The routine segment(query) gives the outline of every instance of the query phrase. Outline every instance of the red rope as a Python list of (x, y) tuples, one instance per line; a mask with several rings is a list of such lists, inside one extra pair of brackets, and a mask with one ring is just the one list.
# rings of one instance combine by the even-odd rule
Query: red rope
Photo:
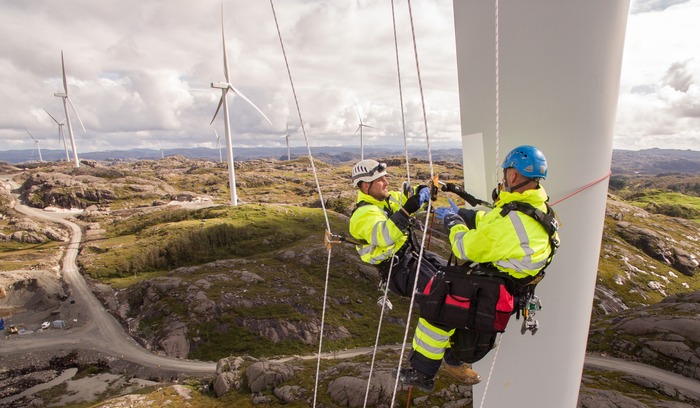
[(407, 401), (406, 408), (409, 408), (410, 406), (411, 397), (411, 393), (413, 386), (409, 386), (407, 397)]
[(551, 206), (553, 206), (579, 193), (597, 184), (610, 177), (612, 173), (612, 169), (608, 174), (601, 178), (593, 182), (588, 184), (568, 195), (558, 200), (551, 204)]

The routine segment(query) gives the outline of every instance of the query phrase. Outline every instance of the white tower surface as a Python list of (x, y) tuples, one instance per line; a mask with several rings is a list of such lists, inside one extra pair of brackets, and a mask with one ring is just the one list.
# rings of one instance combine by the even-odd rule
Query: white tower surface
[[(462, 132), (465, 163), (480, 163), (483, 171), (466, 173), (465, 188), (478, 197), (490, 197), (490, 191), (496, 184), (496, 102), (498, 94), (499, 162), (515, 146), (527, 144), (540, 148), (548, 159), (549, 173), (544, 185), (552, 203), (599, 179), (603, 181), (555, 205), (560, 222), (561, 247), (536, 290), (544, 308), (536, 314), (540, 327), (536, 334), (520, 333), (521, 320), (512, 317), (499, 347), (475, 365), (483, 381), (474, 387), (474, 407), (576, 407), (583, 366), (602, 235), (612, 151), (612, 140), (619, 88), (622, 54), (630, 1), (591, 0), (583, 2), (554, 0), (512, 1), (455, 0), (454, 5)], [(496, 75), (496, 31), (498, 35), (498, 82)], [(498, 32), (496, 28), (496, 4), (498, 4)]]

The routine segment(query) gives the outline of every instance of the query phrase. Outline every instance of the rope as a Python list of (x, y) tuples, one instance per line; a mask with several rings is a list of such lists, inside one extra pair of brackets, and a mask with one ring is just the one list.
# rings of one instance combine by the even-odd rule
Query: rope
[(500, 147), (500, 106), (499, 61), (499, 0), (495, 0), (495, 144), (496, 142), (495, 150), (496, 158), (495, 163), (496, 163), (494, 184), (497, 184), (499, 175), (500, 153), (499, 151)]
[(484, 389), (484, 393), (480, 404), (480, 408), (483, 408), (490, 381), (493, 372), (497, 357), (499, 348), (500, 348), (500, 344), (503, 340), (503, 336), (501, 335), (497, 344), (496, 348), (494, 352), (494, 356)]
[(551, 206), (553, 206), (577, 194), (582, 192), (587, 189), (603, 181), (608, 178), (612, 175), (612, 170), (610, 170), (608, 174), (584, 186), (570, 194), (558, 200), (551, 204)]
[[(410, 327), (410, 322), (415, 302), (415, 296), (424, 250), (428, 229), (424, 227), (417, 263), (417, 267), (407, 319), (407, 322), (401, 349), (391, 402), (390, 406), (394, 406), (404, 353)], [(429, 136), (424, 94), (422, 84), (415, 33), (415, 27), (413, 19), (411, 0), (408, 0), (408, 7), (415, 61), (422, 107), (424, 125), (430, 170), (430, 178), (434, 179), (434, 171)], [(429, 225), (430, 214), (433, 201), (429, 200), (426, 212), (426, 217), (425, 224)]]
[[(410, 187), (410, 169), (405, 121), (405, 114), (402, 89), (402, 85), (400, 64), (396, 24), (395, 5), (394, 0), (391, 0), (392, 22), (394, 41), (394, 47), (396, 59), (398, 86), (401, 114), (402, 129), (404, 144), (406, 171), (406, 181)], [(382, 326), (388, 290), (388, 282), (384, 290), (384, 295), (382, 305), (382, 309), (380, 315), (372, 358), (367, 384), (365, 398), (363, 407), (366, 407), (371, 386), (371, 380), (375, 362), (375, 358)], [(391, 262), (387, 279), (387, 282), (390, 281), (395, 259), (392, 253)]]
[(328, 232), (331, 230), (319, 181), (313, 158), (311, 153), (310, 146), (304, 125), (300, 109), (299, 104), (292, 77), (287, 56), (285, 50), (275, 10), (273, 0), (270, 0), (273, 15), (282, 51), (284, 58), (287, 71), (299, 119), (301, 128), (307, 148), (308, 154), (320, 200)]
[(391, 277), (396, 258), (392, 255), (389, 270), (387, 278), (387, 282), (384, 289), (382, 306), (380, 314), (377, 332), (376, 334), (374, 347), (372, 355), (365, 396), (364, 400), (363, 407), (367, 407), (368, 398), (371, 386), (371, 380), (373, 372), (381, 329), (384, 313), (386, 306), (388, 290), (389, 284)]
[(391, 0), (392, 19), (394, 40), (394, 44), (396, 59), (398, 83), (399, 97), (400, 100), (402, 128), (405, 152), (407, 181), (410, 186), (410, 171), (408, 153), (407, 139), (406, 135), (405, 116), (402, 89), (401, 74), (400, 67), (398, 46), (396, 26), (395, 11), (394, 0)]
[[(287, 56), (285, 50), (279, 25), (273, 2), (273, 0), (270, 0), (270, 3), (283, 55), (291, 86), (302, 131), (307, 148), (308, 154), (321, 204), (325, 220), (328, 234), (331, 233), (330, 223), (328, 217), (318, 177), (305, 128), (301, 113), (297, 96), (295, 89)], [(319, 338), (319, 344), (317, 356), (317, 362), (315, 384), (314, 390), (313, 407), (316, 407), (320, 368), (321, 356), (323, 340), (323, 332), (325, 323), (326, 305), (332, 251), (330, 244), (327, 248), (328, 254), (324, 288), (323, 303), (321, 319), (321, 328)]]

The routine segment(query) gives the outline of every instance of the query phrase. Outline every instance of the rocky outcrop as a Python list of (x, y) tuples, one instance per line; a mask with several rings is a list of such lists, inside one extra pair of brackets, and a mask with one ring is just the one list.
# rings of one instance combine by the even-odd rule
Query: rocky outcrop
[(649, 306), (637, 308), (604, 317), (595, 318), (592, 322), (589, 337), (589, 349), (611, 352), (624, 358), (635, 360), (688, 377), (700, 380), (700, 291), (691, 293), (669, 296), (659, 303)]
[(0, 241), (14, 241), (22, 243), (35, 244), (39, 244), (52, 241), (63, 242), (68, 241), (69, 236), (67, 232), (61, 229), (50, 226), (44, 224), (40, 224), (28, 218), (12, 218), (8, 224), (8, 229), (16, 230), (10, 234), (0, 233)]
[(293, 377), (295, 372), (293, 366), (283, 363), (256, 362), (246, 369), (245, 373), (247, 380), (247, 384), (251, 392), (256, 393), (264, 391), (273, 391), (277, 386)]
[(106, 205), (118, 199), (125, 200), (133, 199), (144, 200), (154, 200), (180, 194), (164, 182), (131, 176), (112, 169), (101, 167), (96, 164), (94, 166), (81, 168), (77, 174), (65, 174), (57, 172), (47, 173), (39, 172), (30, 174), (21, 187), (21, 199), (30, 205), (40, 208), (52, 207), (85, 209), (91, 205)]
[(617, 229), (622, 238), (632, 245), (636, 246), (649, 256), (670, 266), (687, 276), (693, 276), (699, 264), (697, 260), (686, 251), (673, 245), (673, 239), (663, 232), (639, 227), (625, 221), (621, 221), (617, 223)]

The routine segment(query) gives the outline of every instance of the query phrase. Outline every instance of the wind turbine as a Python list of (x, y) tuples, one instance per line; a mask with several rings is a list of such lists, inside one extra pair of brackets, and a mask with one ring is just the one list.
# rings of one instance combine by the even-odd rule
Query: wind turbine
[(238, 200), (236, 190), (234, 162), (233, 158), (232, 143), (227, 96), (229, 90), (239, 96), (253, 107), (272, 125), (272, 121), (252, 102), (230, 83), (227, 57), (225, 41), (224, 26), (223, 4), (222, 2), (221, 9), (222, 33), (224, 75), (227, 82), (212, 82), (210, 87), (221, 89), (222, 95), (213, 118), (209, 125), (211, 125), (215, 119), (220, 109), (223, 105), (224, 122), (225, 128), (227, 156), (230, 188), (231, 194), (231, 202), (233, 206), (237, 206)]
[(374, 127), (363, 123), (362, 118), (360, 114), (359, 109), (355, 103), (355, 107), (358, 114), (359, 122), (358, 128), (356, 130), (353, 136), (355, 136), (359, 131), (360, 135), (361, 155), (361, 160), (364, 160), (363, 136), (363, 128), (365, 127), (374, 129), (378, 129)]
[(47, 114), (51, 117), (58, 126), (58, 130), (59, 144), (59, 146), (62, 140), (66, 156), (66, 162), (70, 161), (66, 142), (65, 137), (63, 130), (64, 123), (62, 122), (58, 122), (56, 118), (51, 115), (46, 109), (44, 109)]
[(223, 162), (222, 157), (221, 145), (220, 136), (216, 130), (216, 128), (213, 128), (216, 136), (216, 149), (218, 149), (219, 155), (219, 162)]
[(81, 119), (68, 94), (68, 90), (64, 59), (63, 51), (61, 51), (62, 73), (64, 92), (60, 92), (54, 93), (54, 96), (62, 98), (66, 120), (72, 148), (75, 166), (77, 169), (80, 165), (75, 143), (75, 139), (70, 119), (68, 108), (69, 103), (82, 127), (84, 132), (86, 131)]
[(289, 140), (290, 135), (288, 132), (289, 125), (287, 123), (286, 133), (283, 137), (287, 140), (286, 141), (288, 156), (288, 161), (292, 160), (291, 159), (290, 149)]
[(34, 147), (32, 151), (32, 155), (33, 157), (34, 150), (38, 151), (39, 161), (42, 162), (43, 162), (43, 160), (39, 144), (39, 141), (30, 133), (28, 129), (25, 128), (25, 130), (30, 136), (34, 142)]

